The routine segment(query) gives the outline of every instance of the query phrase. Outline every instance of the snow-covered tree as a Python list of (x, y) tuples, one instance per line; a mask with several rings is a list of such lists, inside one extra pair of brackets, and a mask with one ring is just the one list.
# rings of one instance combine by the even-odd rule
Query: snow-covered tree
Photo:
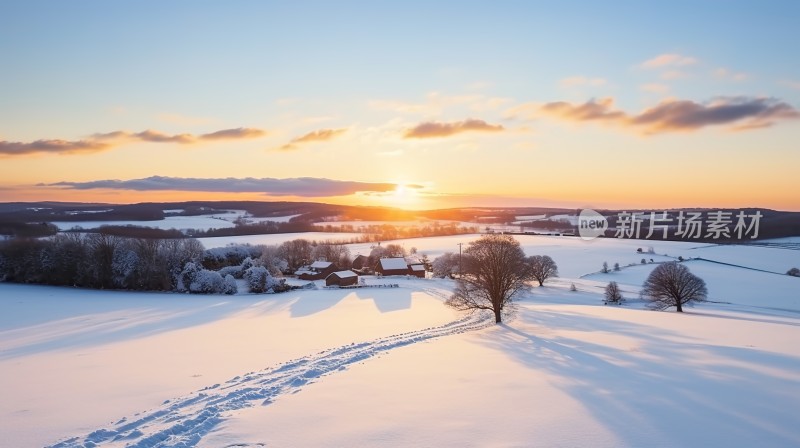
[(238, 287), (235, 278), (231, 275), (227, 275), (224, 277), (224, 281), (222, 293), (230, 295), (236, 294), (238, 291)]
[(189, 286), (189, 292), (196, 294), (216, 294), (224, 292), (224, 280), (218, 272), (205, 269), (199, 269), (196, 273), (192, 282)]
[(135, 251), (130, 248), (125, 247), (119, 249), (114, 253), (112, 265), (113, 281), (115, 287), (127, 289), (131, 287), (134, 280), (133, 278), (137, 268), (139, 259)]
[(189, 261), (185, 264), (183, 269), (180, 273), (177, 279), (176, 286), (176, 291), (181, 292), (185, 292), (189, 291), (190, 286), (196, 279), (197, 275), (201, 268), (197, 263)]
[(267, 293), (276, 292), (277, 289), (281, 289), (283, 282), (274, 278), (264, 266), (253, 266), (245, 270), (244, 277), (247, 281), (250, 292), (255, 293)]

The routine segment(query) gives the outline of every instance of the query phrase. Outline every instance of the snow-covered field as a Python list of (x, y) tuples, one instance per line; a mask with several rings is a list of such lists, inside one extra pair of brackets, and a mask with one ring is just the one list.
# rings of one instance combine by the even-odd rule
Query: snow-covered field
[[(789, 267), (800, 266), (800, 250), (603, 239), (587, 242), (574, 238), (518, 236), (527, 254), (550, 254), (558, 264), (562, 276), (524, 296), (507, 322), (497, 326), (477, 315), (460, 314), (442, 305), (453, 285), (448, 279), (367, 278), (370, 284), (395, 283), (400, 287), (347, 290), (305, 290), (275, 295), (202, 296), (94, 291), (0, 283), (0, 446), (187, 446), (210, 447), (286, 446), (293, 447), (344, 446), (532, 446), (653, 447), (800, 446), (800, 418), (800, 279), (782, 275)], [(712, 303), (699, 304), (682, 313), (646, 311), (635, 295), (654, 264), (640, 265), (641, 258), (663, 261), (677, 257), (694, 258), (685, 264), (707, 282)], [(460, 236), (395, 241), (433, 258), (479, 236)], [(602, 306), (602, 288), (611, 280), (619, 282), (629, 303), (622, 306)], [(599, 273), (603, 261), (624, 267), (618, 272)], [(352, 253), (369, 253), (369, 244), (351, 246)], [(656, 254), (637, 254), (636, 249), (650, 246)]]
[(327, 241), (342, 242), (366, 236), (362, 233), (316, 232), (307, 232), (303, 233), (291, 233), (275, 234), (253, 235), (221, 237), (197, 238), (207, 249), (227, 246), (232, 244), (269, 245), (278, 245), (286, 241), (297, 239), (303, 239), (320, 242)]
[[(285, 223), (297, 215), (264, 218), (250, 217), (244, 210), (232, 210), (226, 213), (220, 213), (192, 216), (165, 216), (162, 220), (150, 221), (58, 221), (52, 223), (60, 230), (68, 230), (78, 226), (84, 229), (94, 229), (105, 225), (126, 226), (141, 226), (167, 230), (171, 229), (184, 230), (188, 229), (205, 230), (235, 227), (234, 221), (241, 218), (250, 223), (259, 223), (268, 221)], [(183, 210), (172, 210), (172, 212), (180, 212)]]

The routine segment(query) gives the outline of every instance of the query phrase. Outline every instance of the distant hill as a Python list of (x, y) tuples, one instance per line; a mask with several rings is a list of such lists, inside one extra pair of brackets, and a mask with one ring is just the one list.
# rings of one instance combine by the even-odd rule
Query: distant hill
[[(215, 201), (188, 201), (184, 202), (157, 202), (132, 204), (82, 203), (60, 202), (28, 202), (0, 203), (0, 228), (16, 228), (15, 223), (44, 223), (56, 221), (140, 221), (146, 226), (148, 221), (162, 220), (167, 215), (192, 216), (203, 215), (233, 210), (244, 210), (253, 216), (262, 218), (292, 216), (291, 222), (299, 224), (318, 222), (328, 219), (373, 221), (411, 221), (420, 219), (447, 220), (477, 223), (479, 227), (485, 224), (515, 225), (521, 233), (538, 229), (577, 234), (576, 221), (567, 219), (540, 219), (542, 218), (575, 216), (580, 211), (572, 208), (536, 207), (471, 207), (413, 211), (387, 207), (353, 206), (309, 202)], [(750, 208), (743, 210), (749, 214), (760, 212), (762, 216), (759, 228), (758, 239), (794, 236), (800, 236), (800, 212), (789, 212), (766, 209)], [(730, 211), (734, 217), (740, 209), (674, 209), (667, 212), (674, 218), (680, 212), (700, 212), (707, 220), (711, 211)], [(618, 224), (617, 216), (622, 210), (597, 210), (609, 219), (610, 228), (605, 236), (614, 236), (613, 230)], [(692, 240), (701, 241), (711, 241), (702, 237)], [(660, 210), (642, 210), (649, 215), (650, 211), (662, 212)]]

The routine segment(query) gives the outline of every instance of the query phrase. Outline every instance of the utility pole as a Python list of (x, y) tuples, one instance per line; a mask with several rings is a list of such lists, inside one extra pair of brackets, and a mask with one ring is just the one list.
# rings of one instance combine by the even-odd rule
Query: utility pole
[(462, 276), (462, 247), (463, 243), (457, 243), (457, 244), (459, 247), (459, 278), (463, 277)]

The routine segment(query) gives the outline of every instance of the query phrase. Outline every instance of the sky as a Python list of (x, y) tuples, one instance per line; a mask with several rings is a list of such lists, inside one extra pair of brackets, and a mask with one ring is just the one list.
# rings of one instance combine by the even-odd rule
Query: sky
[(800, 61), (795, 50), (800, 38), (800, 1), (673, 1), (669, 2), (405, 1), (79, 1), (1, 0), (0, 17), (0, 201), (67, 201), (121, 203), (208, 200), (312, 201), (420, 209), (472, 206), (545, 206), (661, 209), (680, 207), (800, 209)]

